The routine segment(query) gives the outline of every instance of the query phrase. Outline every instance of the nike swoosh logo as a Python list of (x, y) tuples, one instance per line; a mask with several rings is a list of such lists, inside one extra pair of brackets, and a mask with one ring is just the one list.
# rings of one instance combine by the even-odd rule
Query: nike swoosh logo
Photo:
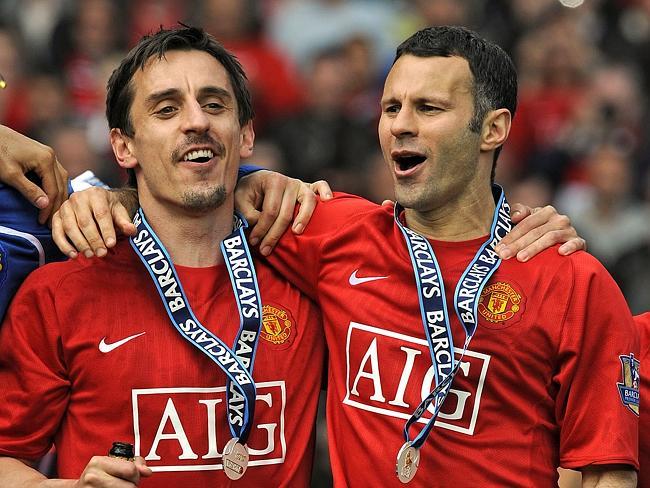
[(359, 277), (357, 276), (358, 268), (350, 275), (349, 280), (349, 284), (354, 286), (365, 283), (388, 278), (388, 276), (381, 276)]
[(146, 333), (144, 332), (132, 335), (116, 342), (112, 343), (108, 343), (105, 341), (106, 337), (102, 338), (99, 344), (99, 351), (103, 353), (108, 353), (130, 341)]

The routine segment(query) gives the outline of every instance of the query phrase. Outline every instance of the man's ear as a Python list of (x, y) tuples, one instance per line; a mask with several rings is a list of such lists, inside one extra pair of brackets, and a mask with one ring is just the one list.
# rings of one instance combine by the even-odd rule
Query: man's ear
[(253, 128), (252, 121), (249, 120), (241, 129), (240, 136), (240, 159), (246, 159), (251, 157), (253, 150), (255, 135)]
[(137, 166), (138, 162), (132, 150), (132, 143), (131, 138), (123, 134), (120, 129), (114, 128), (110, 130), (110, 140), (113, 151), (119, 165), (123, 168), (134, 168)]
[(496, 110), (490, 111), (486, 116), (483, 123), (481, 137), (481, 150), (486, 152), (494, 150), (504, 144), (510, 132), (512, 117), (508, 109), (503, 108)]

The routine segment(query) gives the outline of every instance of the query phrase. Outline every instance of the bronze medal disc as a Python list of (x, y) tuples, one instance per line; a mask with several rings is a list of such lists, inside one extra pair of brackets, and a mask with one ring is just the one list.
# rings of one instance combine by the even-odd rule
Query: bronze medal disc
[(400, 481), (405, 484), (410, 482), (414, 477), (419, 465), (420, 455), (419, 450), (411, 445), (411, 442), (406, 442), (400, 449), (397, 458), (396, 473)]
[(248, 451), (246, 447), (240, 443), (238, 438), (231, 438), (224, 448), (223, 456), (222, 457), (224, 472), (231, 480), (238, 480), (243, 476), (247, 468), (249, 457)]

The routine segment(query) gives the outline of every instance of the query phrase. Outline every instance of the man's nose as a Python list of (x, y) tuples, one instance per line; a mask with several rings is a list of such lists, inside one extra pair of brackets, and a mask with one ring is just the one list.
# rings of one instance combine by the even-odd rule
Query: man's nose
[(187, 104), (184, 115), (183, 128), (184, 132), (197, 132), (202, 133), (207, 131), (210, 126), (210, 121), (208, 116), (199, 103), (194, 101)]
[(413, 110), (407, 107), (402, 107), (392, 120), (391, 127), (391, 132), (394, 137), (402, 137), (417, 134), (417, 124), (416, 115)]

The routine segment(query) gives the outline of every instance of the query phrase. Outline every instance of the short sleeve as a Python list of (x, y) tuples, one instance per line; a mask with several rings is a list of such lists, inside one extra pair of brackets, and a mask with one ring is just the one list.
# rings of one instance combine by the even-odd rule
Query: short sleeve
[(61, 354), (61, 341), (52, 290), (38, 285), (43, 267), (30, 275), (18, 292), (8, 311), (0, 331), (0, 387), (0, 455), (30, 459), (38, 458), (47, 452), (67, 406), (70, 388)]
[(633, 322), (627, 305), (617, 285), (601, 264), (584, 252), (570, 262), (571, 266), (564, 266), (556, 278), (556, 286), (563, 288), (570, 286), (571, 291), (561, 332), (558, 369), (553, 381), (558, 385), (556, 408), (557, 421), (560, 428), (560, 463), (562, 467), (575, 469), (592, 464), (626, 464), (638, 468), (638, 440), (639, 336)]

